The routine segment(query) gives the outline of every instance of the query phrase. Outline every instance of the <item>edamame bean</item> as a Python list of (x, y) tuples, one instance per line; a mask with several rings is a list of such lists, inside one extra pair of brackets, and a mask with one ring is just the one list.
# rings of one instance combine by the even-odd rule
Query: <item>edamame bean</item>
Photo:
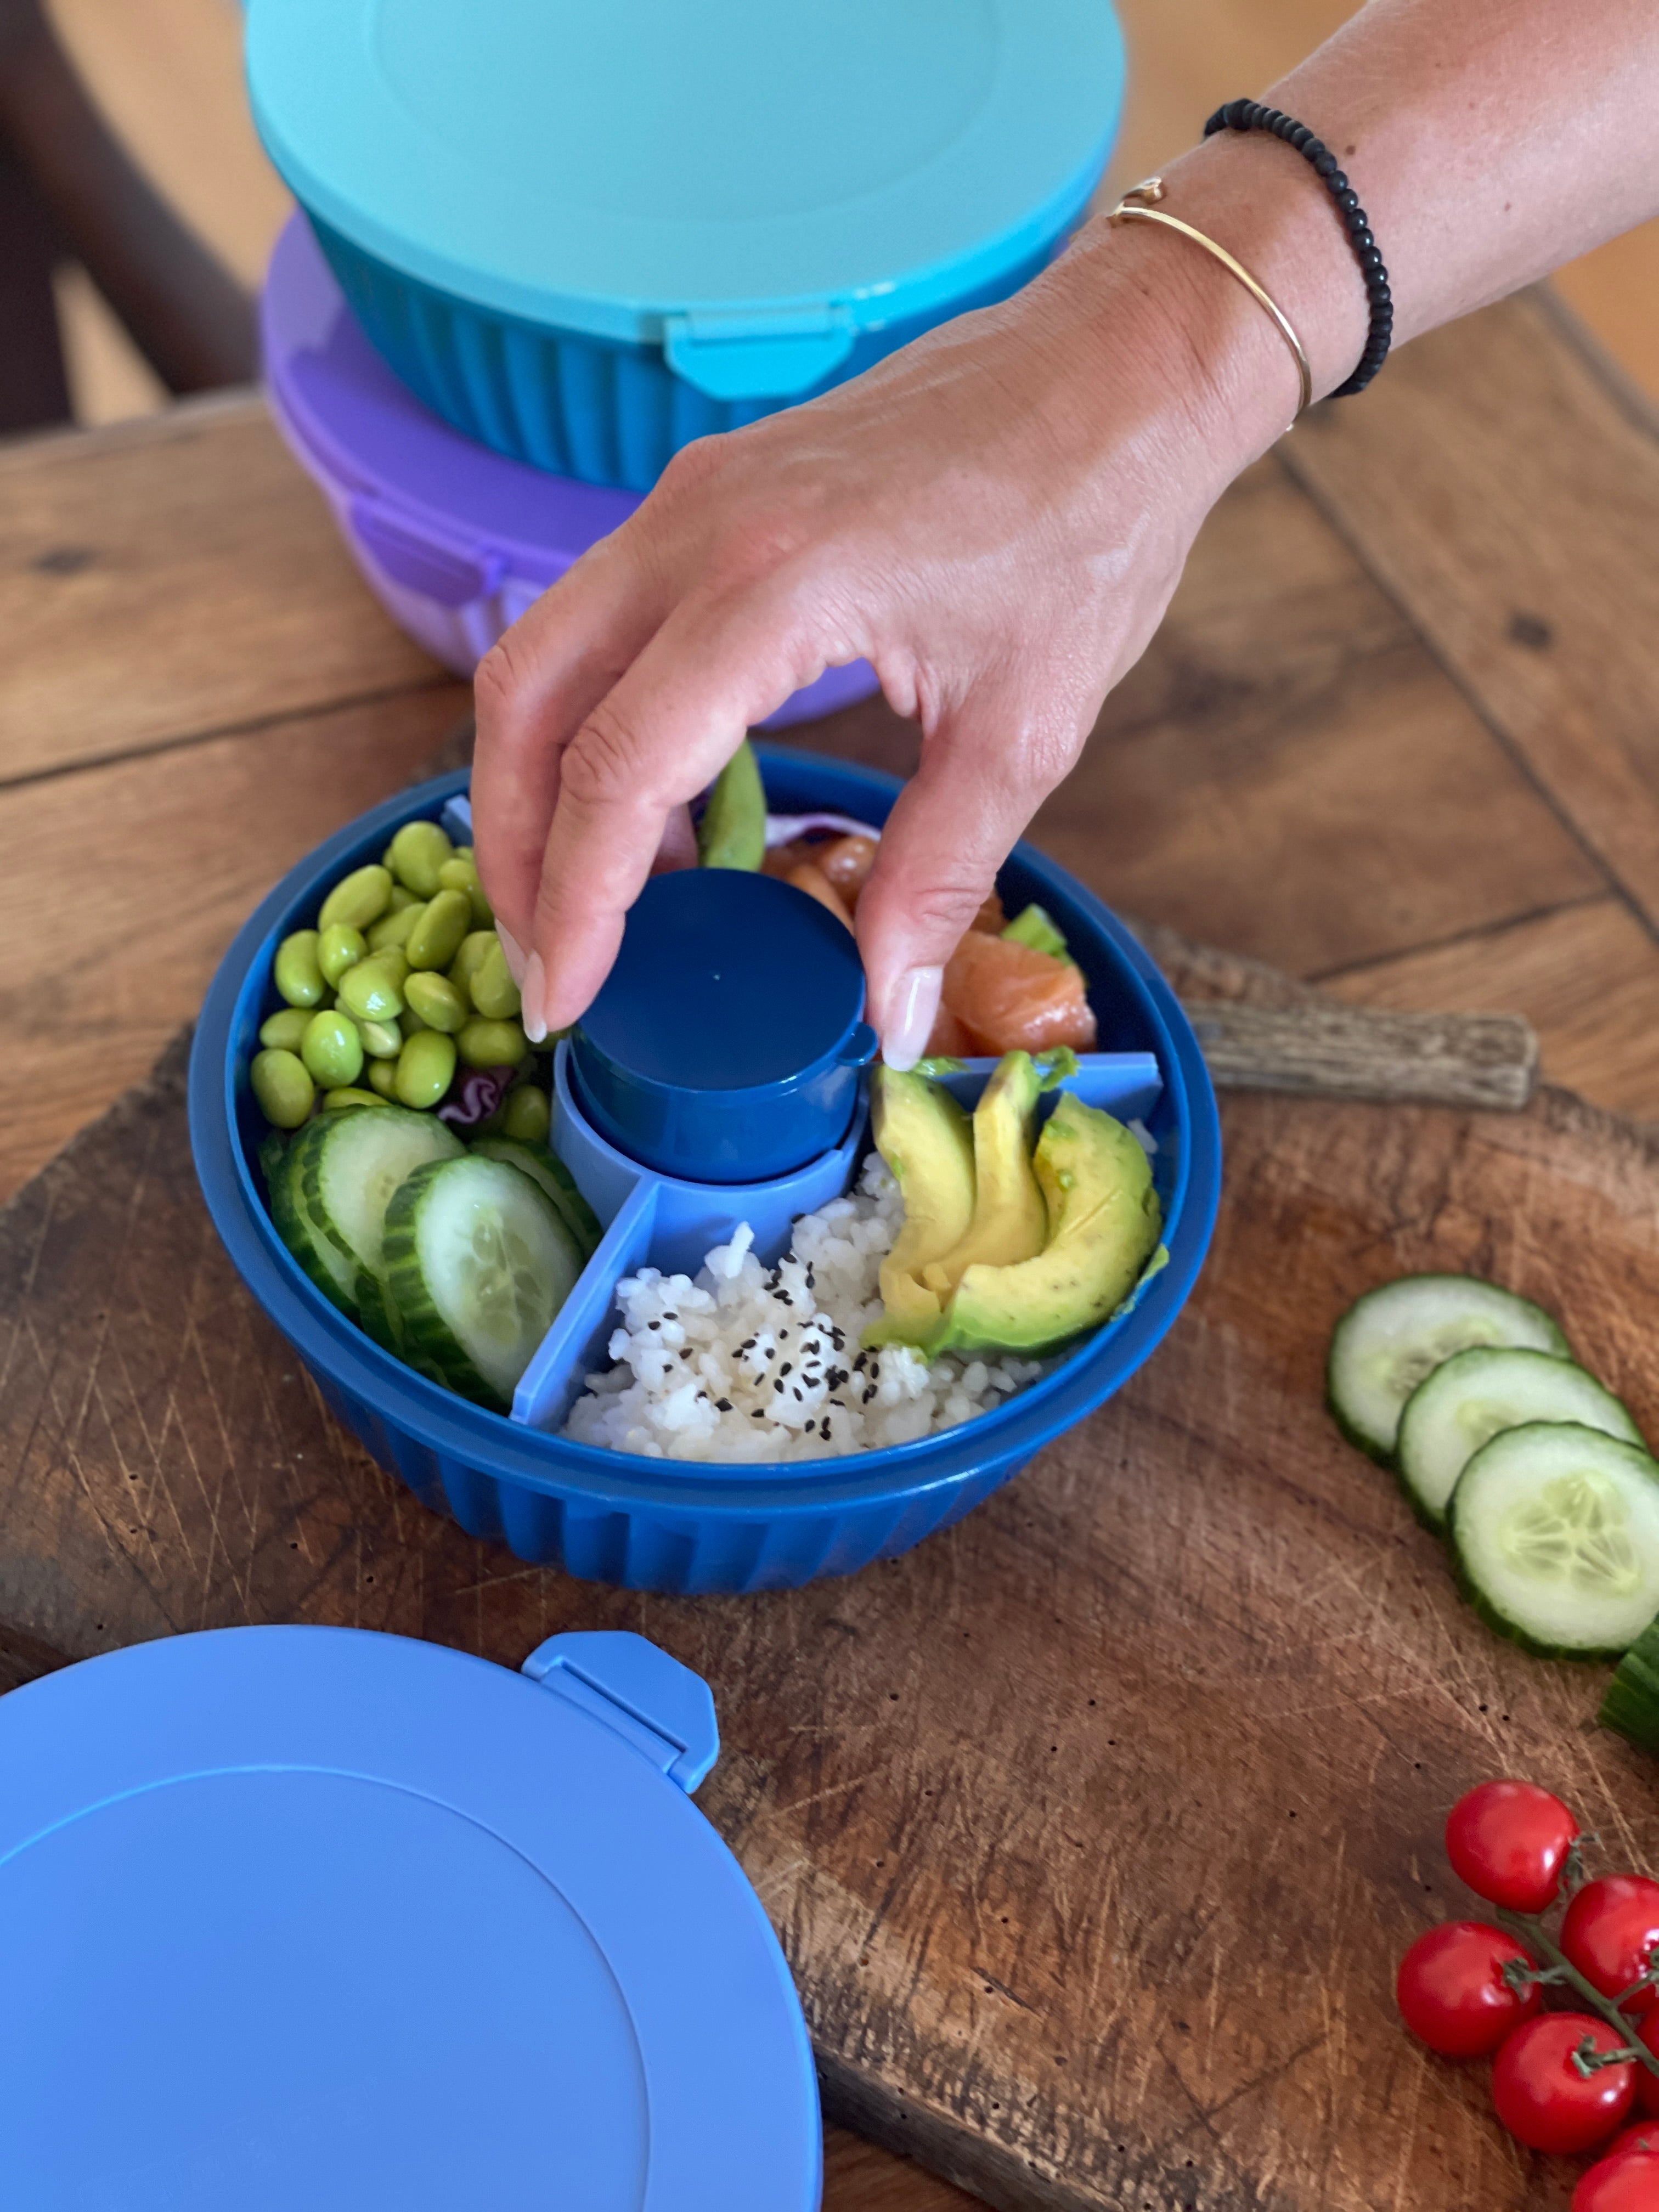
[(401, 1050), (404, 1038), (397, 1021), (381, 1021), (366, 1018), (356, 1024), (366, 1053), (372, 1060), (395, 1060)]
[(479, 929), (470, 933), (464, 939), (447, 971), (448, 978), (463, 994), (470, 998), (471, 977), (497, 940), (494, 929)]
[(550, 1102), (548, 1095), (533, 1082), (526, 1082), (509, 1093), (501, 1110), (501, 1128), (504, 1135), (527, 1143), (546, 1145), (550, 1127)]
[(453, 854), (453, 844), (441, 826), (427, 820), (407, 823), (395, 834), (387, 853), (387, 863), (398, 879), (421, 897), (430, 900), (441, 888), (440, 871)]
[(261, 1047), (297, 1053), (306, 1028), (312, 1017), (310, 1011), (303, 1007), (287, 1006), (269, 1017), (258, 1030)]
[(279, 993), (291, 1007), (315, 1008), (321, 1000), (326, 987), (318, 960), (319, 933), (314, 930), (301, 930), (292, 933), (279, 944), (273, 964), (273, 977)]
[(325, 931), (339, 923), (364, 932), (387, 909), (392, 888), (391, 873), (383, 865), (369, 864), (351, 872), (333, 888), (323, 903), (318, 926)]
[(341, 979), (340, 1004), (356, 1020), (388, 1022), (395, 1019), (403, 1012), (402, 976), (392, 963), (401, 963), (401, 956), (393, 949), (364, 960), (346, 971)]
[(368, 1070), (368, 1079), (373, 1090), (381, 1097), (389, 1101), (396, 1098), (396, 1061), (388, 1060), (371, 1061)]
[(455, 957), (472, 923), (471, 904), (464, 892), (441, 889), (431, 898), (420, 916), (404, 948), (410, 969), (444, 969)]
[(360, 930), (344, 924), (335, 923), (320, 933), (318, 951), (319, 966), (328, 985), (336, 987), (341, 975), (349, 967), (363, 958), (368, 950), (367, 941)]
[(424, 902), (405, 886), (394, 881), (388, 908), (388, 914), (394, 914), (422, 905)]
[(250, 1079), (254, 1095), (267, 1121), (278, 1128), (295, 1129), (309, 1116), (315, 1096), (314, 1084), (301, 1058), (287, 1049), (266, 1049), (255, 1055), (250, 1068)]
[(407, 1005), (428, 1028), (450, 1036), (458, 1033), (470, 1018), (471, 1010), (462, 993), (447, 978), (430, 971), (418, 970), (410, 974), (405, 987)]
[(476, 866), (470, 854), (464, 859), (458, 854), (440, 870), (440, 887), (462, 890), (470, 897), (474, 927), (487, 927), (494, 922), (493, 910), (483, 890)]
[(520, 993), (510, 973), (503, 948), (496, 939), (474, 972), (470, 983), (472, 1003), (481, 1015), (493, 1020), (504, 1020), (518, 1016), (521, 1006)]
[(405, 907), (390, 911), (371, 927), (368, 934), (368, 946), (371, 953), (391, 949), (402, 950), (423, 909), (423, 904), (411, 898)]
[(454, 1076), (457, 1055), (455, 1040), (430, 1028), (418, 1033), (405, 1042), (396, 1068), (396, 1095), (404, 1105), (420, 1110), (433, 1109), (441, 1101)]
[(487, 1068), (519, 1065), (528, 1050), (527, 1038), (520, 1023), (474, 1017), (459, 1032), (456, 1041), (461, 1061), (469, 1067)]
[(308, 1073), (321, 1087), (332, 1088), (354, 1084), (362, 1072), (364, 1056), (362, 1041), (354, 1023), (338, 1010), (315, 1013), (309, 1021), (301, 1048), (301, 1057)]
[(324, 1109), (329, 1111), (366, 1107), (383, 1107), (390, 1102), (373, 1091), (349, 1086), (340, 1086), (325, 1091), (323, 1099)]

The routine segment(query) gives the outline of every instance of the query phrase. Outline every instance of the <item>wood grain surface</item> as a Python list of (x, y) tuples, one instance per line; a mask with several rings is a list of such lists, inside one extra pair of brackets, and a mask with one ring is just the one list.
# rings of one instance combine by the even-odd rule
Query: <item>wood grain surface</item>
[(1521, 1116), (1233, 1097), (1224, 1106), (1229, 1196), (1214, 1255), (1175, 1334), (1141, 1377), (956, 1531), (854, 1579), (750, 1600), (678, 1602), (585, 1586), (476, 1543), (422, 1510), (331, 1422), (306, 1375), (243, 1291), (204, 1215), (190, 1164), (177, 1048), (156, 1078), (78, 1139), (0, 1215), (0, 1626), (13, 1677), (143, 1637), (250, 1620), (336, 1621), (435, 1638), (511, 1664), (557, 1627), (629, 1625), (659, 1639), (712, 1680), (727, 1747), (702, 1802), (739, 1855), (782, 1935), (811, 2018), (830, 2111), (1007, 2208), (1118, 2206), (1500, 2211), (1565, 2204), (1563, 2177), (1504, 2142), (1473, 2076), (1430, 2062), (1400, 2033), (1389, 2002), (1391, 1962), (1418, 1928), (1458, 1905), (1435, 1840), (1449, 1799), (1485, 1773), (1520, 1770), (1564, 1790), (1613, 1847), (1641, 1861), (1659, 1848), (1659, 1790), (1651, 1767), (1589, 1726), (1606, 1670), (1534, 1662), (1479, 1626), (1387, 1475), (1339, 1443), (1321, 1406), (1322, 1353), (1332, 1320), (1359, 1289), (1413, 1267), (1479, 1270), (1560, 1308), (1582, 1353), (1650, 1425), (1659, 1419), (1659, 1363), (1645, 1320), (1659, 1294), (1659, 1150), (1627, 1127), (1554, 1091)]
[[(1456, 1613), (1379, 1477), (1331, 1452), (1307, 1393), (1341, 1248), (1356, 1274), (1423, 1245), (1513, 1255), (1530, 1280), (1591, 1266), (1610, 1218), (1607, 1310), (1634, 1344), (1649, 1287), (1622, 1243), (1649, 1170), (1639, 1139), (1547, 1100), (1510, 1124), (1234, 1098), (1226, 1109), (1243, 1258), (1285, 1271), (1242, 1318), (1205, 1300), (1100, 1433), (1085, 1431), (932, 1557), (884, 1571), (910, 1633), (901, 1657), (846, 1673), (834, 1589), (778, 1601), (775, 1643), (727, 1614), (660, 1616), (689, 1656), (710, 1652), (730, 1745), (715, 1806), (785, 1916), (797, 1866), (815, 1868), (791, 1942), (818, 1943), (809, 1983), (840, 2112), (952, 2166), (998, 2202), (1411, 2205), (1441, 2158), (1448, 2203), (1559, 2205), (1560, 2184), (1498, 2164), (1475, 2098), (1414, 2063), (1376, 2088), (1353, 2080), (1382, 2050), (1371, 1985), (1339, 1977), (1338, 2002), (1296, 1943), (1296, 1880), (1313, 1880), (1318, 1929), (1371, 1969), (1408, 1925), (1394, 1843), (1432, 1826), (1395, 1760), (1319, 1770), (1292, 1723), (1351, 1693), (1351, 1717), (1407, 1748), (1438, 1714), (1435, 1793), (1459, 1759), (1547, 1758), (1566, 1728), (1634, 1820), (1633, 1850), (1648, 1843), (1646, 1779), (1585, 1729), (1589, 1679), (1526, 1668), (1508, 1705), (1509, 1661)], [(1659, 655), (1645, 592), (1659, 527), (1659, 448), (1526, 302), (1408, 350), (1364, 400), (1314, 417), (1226, 498), (1199, 542), (1169, 621), (1036, 834), (1111, 900), (1388, 1010), (1515, 1008), (1539, 1030), (1547, 1076), (1659, 1119), (1659, 945), (1632, 868), (1584, 794), (1638, 792)], [(0, 454), (0, 803), (7, 805), (8, 1078), (0, 1124), (0, 1192), (100, 1113), (198, 995), (202, 975), (292, 852), (402, 781), (461, 697), (385, 623), (252, 401)], [(14, 1678), (120, 1637), (267, 1607), (415, 1620), (479, 1648), (601, 1600), (471, 1553), (343, 1449), (245, 1310), (208, 1233), (163, 1195), (188, 1188), (171, 1109), (151, 1103), (114, 1127), (114, 1154), (60, 1164), (8, 1222), (0, 1416), (0, 1616)], [(1226, 1866), (1317, 1818), (1322, 1850), (1366, 1856), (1358, 1888), (1295, 1859), (1242, 1974), (1260, 2015), (1192, 1996), (1211, 1936), (1191, 1872), (1206, 1803), (1182, 1766), (1155, 1848), (1128, 1832), (1127, 1812), (1176, 1738), (1095, 1740), (1045, 1723), (1097, 1668), (1142, 1692), (1148, 1652), (1166, 1660), (1194, 1759), (1216, 1757)], [(1030, 1808), (1003, 1824), (975, 1796), (983, 1692), (933, 1689), (933, 1632), (994, 1530), (1013, 1593), (963, 1621), (1015, 1685), (988, 1739), (1036, 1762)], [(832, 2130), (826, 2203), (835, 2212), (939, 2212), (960, 2201), (945, 2183)], [(870, 708), (803, 738), (902, 770), (915, 734)], [(1079, 1506), (1124, 1523), (1089, 1579), (1044, 1550), (1043, 1528)], [(1283, 1004), (1297, 988), (1236, 961), (1183, 957), (1188, 988)], [(1299, 2035), (1317, 2014), (1324, 2040), (1272, 2078), (1281, 1997)], [(1152, 1617), (1170, 1567), (1180, 1649), (1115, 1621)], [(1078, 2148), (1080, 2112), (1133, 2120), (1089, 2166)], [(1206, 1671), (1242, 1621), (1246, 1692)], [(773, 1765), (768, 1700), (805, 1730)], [(1083, 1800), (1048, 1796), (1051, 1761), (1078, 1762)], [(1405, 1587), (1422, 1620), (1401, 1629), (1376, 1592)], [(1064, 2027), (1043, 2061), (1010, 2034)], [(1071, 1995), (1073, 1938), (1098, 2009)], [(1249, 1749), (1237, 1761), (1206, 1707), (1215, 1701)], [(1177, 2111), (1213, 2160), (1176, 2150)], [(987, 2080), (1027, 2061), (1013, 2104)], [(1237, 1279), (1224, 1226), (1217, 1293)], [(812, 1858), (839, 1820), (846, 1852)], [(1488, 1746), (1499, 1712), (1526, 1731)], [(885, 1656), (892, 1626), (858, 1628)], [(1401, 484), (1422, 483), (1429, 528)]]

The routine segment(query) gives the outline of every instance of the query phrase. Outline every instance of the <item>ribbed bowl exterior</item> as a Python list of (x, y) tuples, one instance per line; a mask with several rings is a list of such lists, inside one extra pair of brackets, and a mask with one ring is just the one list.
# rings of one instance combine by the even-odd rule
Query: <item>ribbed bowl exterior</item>
[(649, 491), (674, 453), (701, 437), (742, 426), (850, 379), (926, 331), (954, 315), (1010, 296), (1048, 263), (1050, 247), (990, 284), (947, 301), (930, 314), (901, 320), (860, 337), (842, 366), (811, 391), (781, 398), (726, 403), (710, 398), (671, 370), (659, 347), (610, 342), (489, 313), (398, 271), (312, 216), (312, 226), (334, 275), (368, 337), (418, 398), (461, 433), (504, 454), (551, 472), (642, 493)]
[[(674, 1594), (738, 1593), (795, 1586), (897, 1555), (963, 1516), (1131, 1376), (1175, 1322), (1209, 1246), (1220, 1186), (1220, 1142), (1213, 1092), (1189, 1025), (1150, 960), (1102, 905), (1064, 872), (1022, 846), (1004, 872), (1020, 898), (1038, 897), (1058, 918), (1090, 979), (1091, 997), (1135, 1042), (1158, 1049), (1167, 1087), (1157, 1117), (1170, 1261), (1128, 1315), (1102, 1330), (1041, 1380), (989, 1414), (914, 1444), (793, 1467), (712, 1468), (638, 1459), (528, 1429), (455, 1397), (385, 1354), (321, 1297), (278, 1240), (252, 1172), (262, 1127), (248, 1092), (246, 1066), (270, 997), (270, 962), (280, 936), (309, 921), (325, 889), (362, 860), (376, 856), (400, 822), (431, 814), (467, 781), (462, 774), (403, 793), (325, 842), (274, 890), (239, 934), (210, 988), (198, 1028), (190, 1070), (190, 1129), (199, 1178), (215, 1224), (251, 1293), (309, 1370), (332, 1412), (423, 1504), (527, 1561), (625, 1587)], [(833, 811), (883, 821), (898, 787), (892, 779), (798, 752), (760, 748), (769, 793), (778, 811)]]

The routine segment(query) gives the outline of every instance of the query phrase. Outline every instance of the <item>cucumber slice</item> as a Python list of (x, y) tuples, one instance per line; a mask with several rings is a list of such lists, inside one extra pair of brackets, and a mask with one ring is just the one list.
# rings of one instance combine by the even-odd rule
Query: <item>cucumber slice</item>
[(1543, 1656), (1615, 1657), (1627, 1650), (1659, 1614), (1659, 1467), (1644, 1449), (1579, 1424), (1534, 1424), (1503, 1431), (1473, 1456), (1461, 1474), (1450, 1501), (1448, 1530), (1465, 1593), (1492, 1626)]
[(448, 1388), (487, 1406), (507, 1411), (518, 1381), (580, 1273), (585, 1259), (562, 1217), (539, 1184), (514, 1164), (474, 1154), (420, 1167), (396, 1190), (386, 1214), (383, 1275), (400, 1322), (403, 1354), (409, 1364)]
[(1498, 1432), (1534, 1423), (1577, 1423), (1645, 1449), (1644, 1440), (1626, 1407), (1595, 1378), (1566, 1358), (1529, 1350), (1476, 1348), (1452, 1355), (1424, 1380), (1408, 1399), (1401, 1418), (1395, 1455), (1402, 1486), (1418, 1516), (1430, 1529), (1443, 1530), (1451, 1492), (1468, 1460)]
[(1425, 1274), (1401, 1278), (1361, 1297), (1344, 1315), (1333, 1334), (1328, 1364), (1328, 1405), (1347, 1440), (1385, 1464), (1390, 1463), (1403, 1404), (1423, 1379), (1453, 1354), (1476, 1346), (1512, 1346), (1570, 1358), (1567, 1341), (1552, 1316), (1532, 1303), (1479, 1279), (1463, 1276)]
[(346, 1109), (321, 1116), (305, 1149), (301, 1184), (305, 1204), (316, 1224), (349, 1263), (354, 1278), (358, 1268), (374, 1275), (381, 1272), (381, 1251), (386, 1206), (397, 1187), (419, 1166), (461, 1156), (465, 1147), (451, 1128), (433, 1115), (386, 1104), (373, 1112)]
[(1650, 1626), (1621, 1659), (1611, 1680), (1598, 1716), (1601, 1724), (1618, 1733), (1642, 1750), (1659, 1755), (1659, 1623)]
[(499, 1135), (487, 1135), (474, 1139), (470, 1148), (472, 1152), (507, 1162), (532, 1177), (546, 1194), (565, 1220), (581, 1252), (584, 1261), (596, 1250), (603, 1233), (601, 1225), (562, 1160), (546, 1146)]
[(307, 1206), (305, 1191), (306, 1161), (324, 1133), (324, 1122), (320, 1120), (305, 1124), (287, 1149), (284, 1159), (267, 1164), (272, 1217), (280, 1237), (310, 1279), (336, 1307), (354, 1320), (358, 1318), (357, 1283), (360, 1272), (355, 1261), (325, 1235)]

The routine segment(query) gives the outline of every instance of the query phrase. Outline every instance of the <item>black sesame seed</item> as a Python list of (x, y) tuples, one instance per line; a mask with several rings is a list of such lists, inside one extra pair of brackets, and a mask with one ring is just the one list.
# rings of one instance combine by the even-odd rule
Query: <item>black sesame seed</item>
[(799, 1403), (802, 1400), (803, 1395), (799, 1387), (793, 1385), (791, 1387), (793, 1397)]
[(863, 1394), (863, 1402), (866, 1404), (875, 1398), (878, 1392), (873, 1385), (866, 1389)]
[(781, 1394), (785, 1387), (781, 1380), (775, 1380), (773, 1386), (775, 1393)]
[(725, 1397), (716, 1401), (716, 1410), (723, 1413), (728, 1413), (733, 1409), (732, 1401)]
[(779, 1370), (780, 1376), (786, 1376), (792, 1372), (793, 1363), (787, 1360)]
[(659, 1329), (662, 1322), (658, 1318), (648, 1322), (647, 1328), (653, 1330)]

